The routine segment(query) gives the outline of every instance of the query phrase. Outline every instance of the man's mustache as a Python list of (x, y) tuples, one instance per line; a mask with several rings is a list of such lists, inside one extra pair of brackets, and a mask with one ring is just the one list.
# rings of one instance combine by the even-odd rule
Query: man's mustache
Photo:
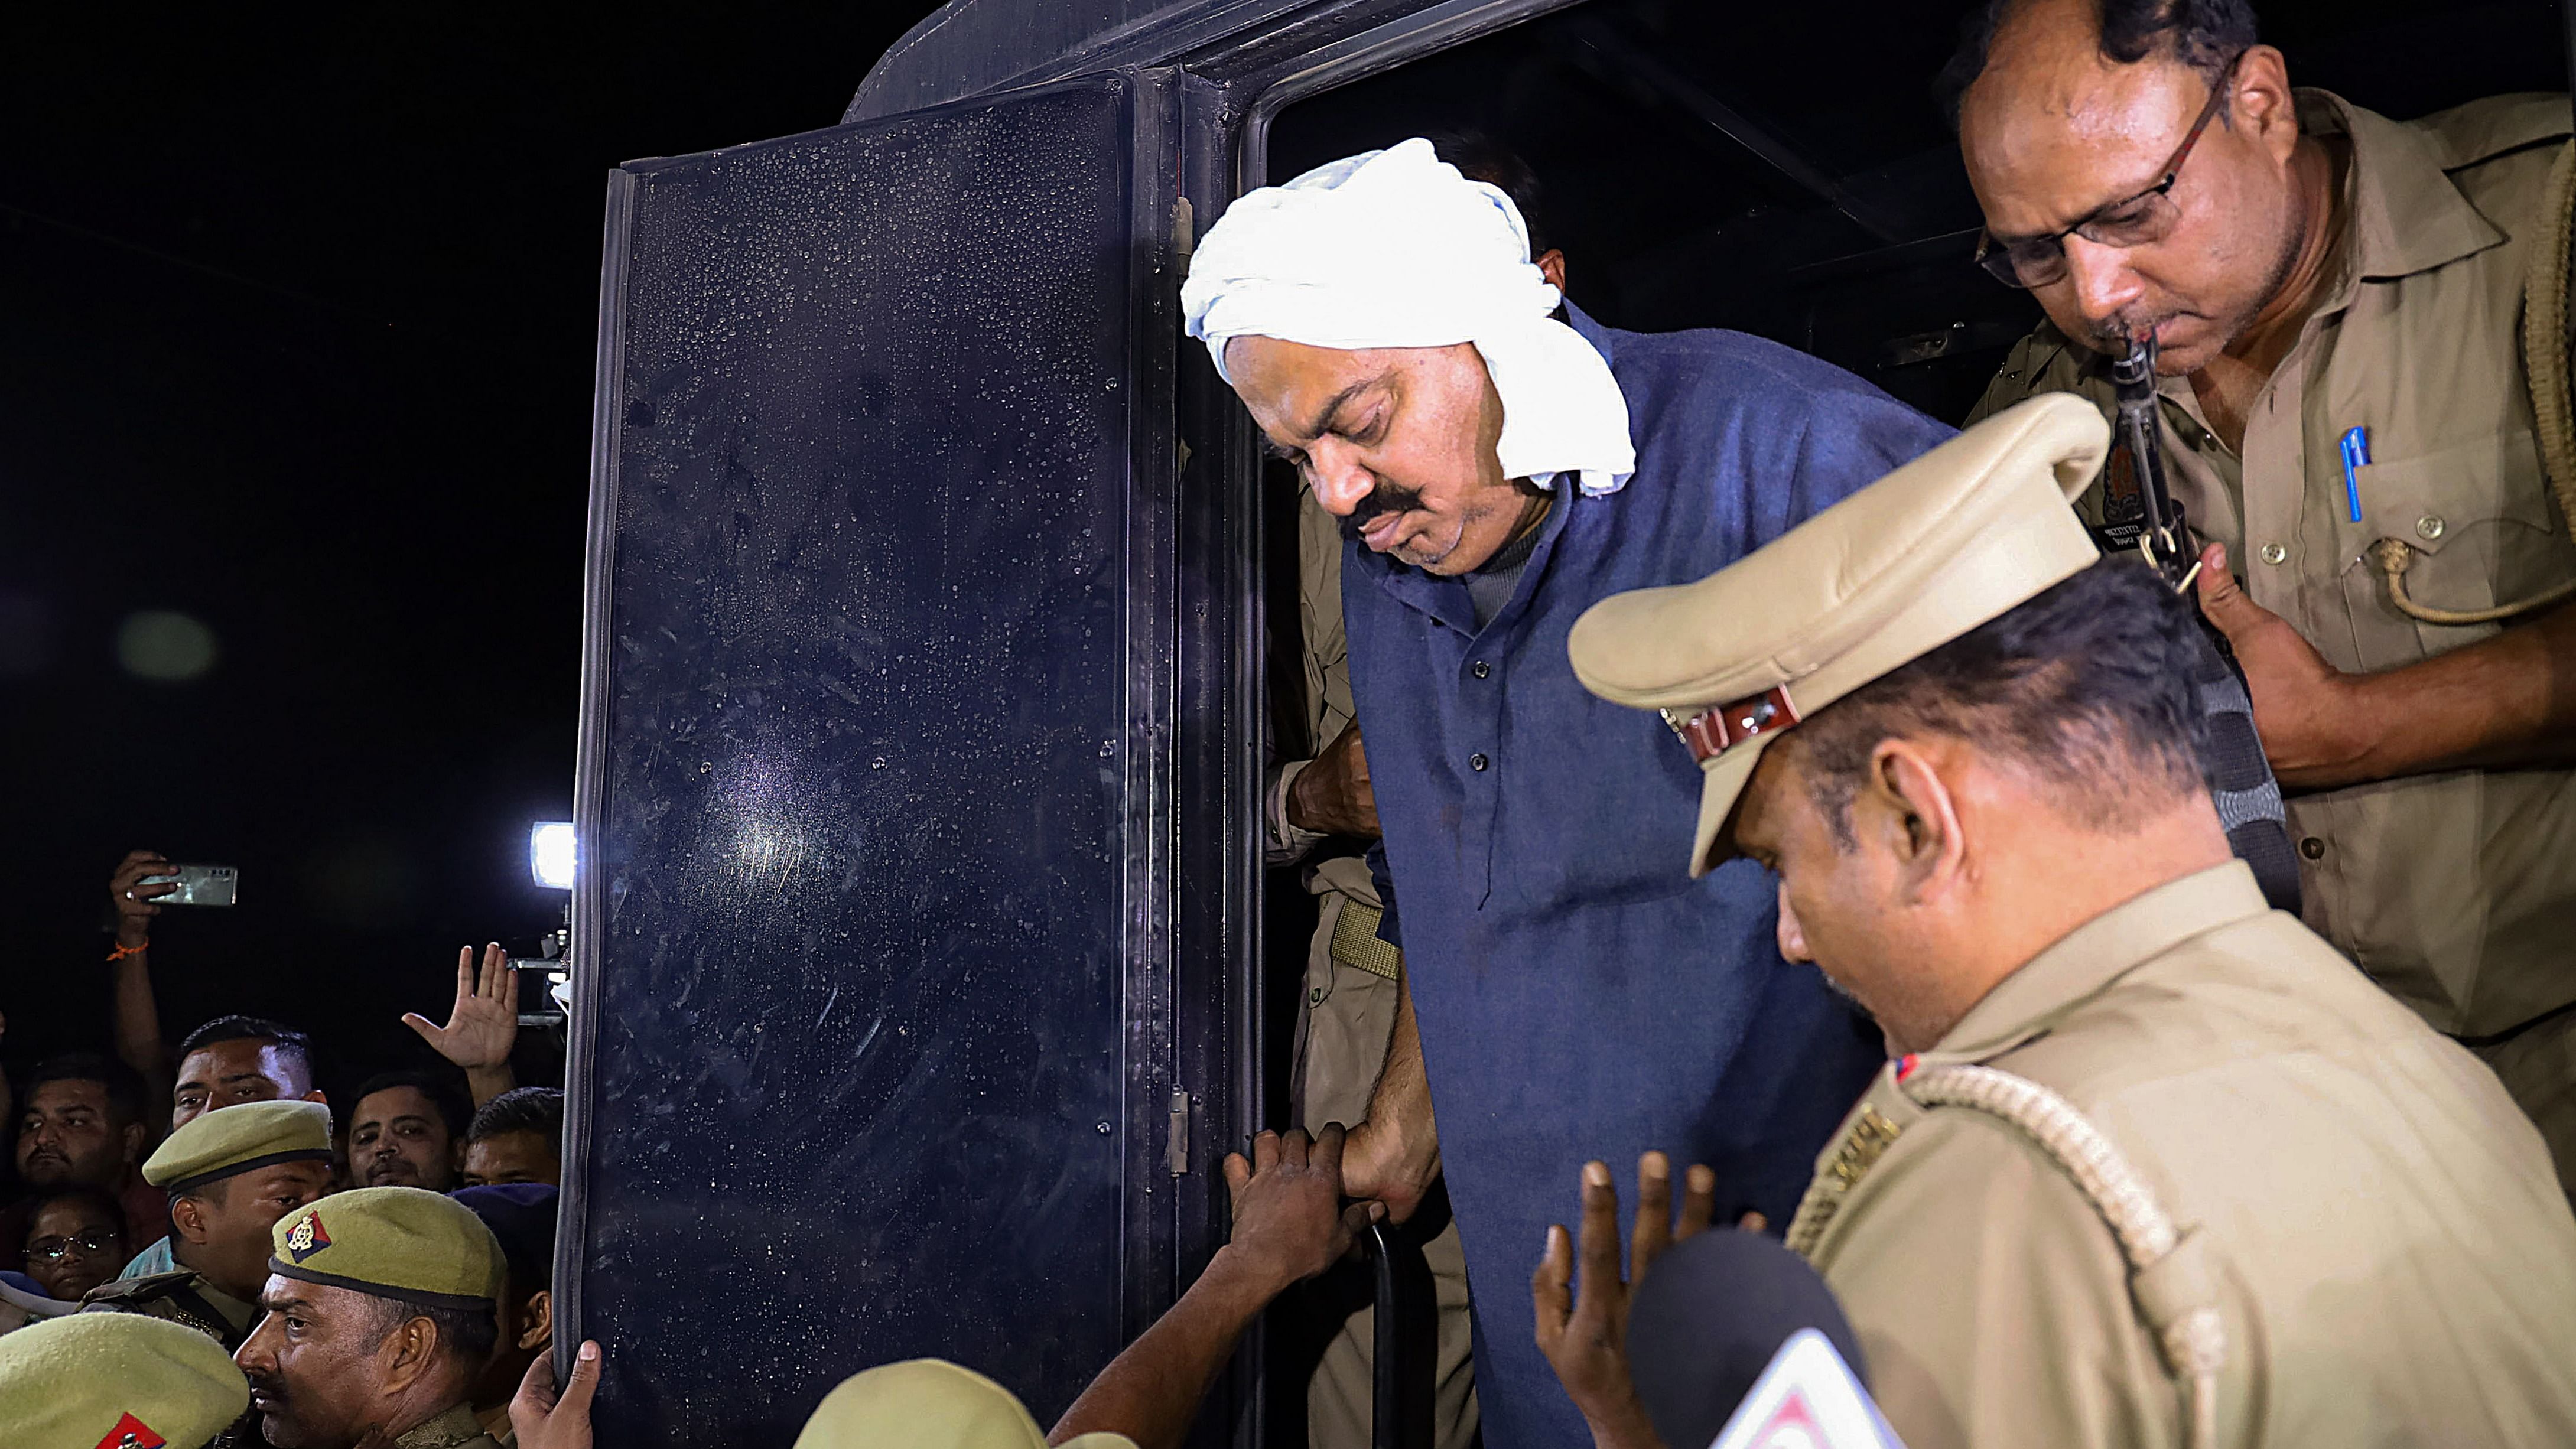
[(1340, 535), (1346, 541), (1356, 541), (1367, 526), (1379, 518), (1420, 508), (1423, 500), (1420, 491), (1380, 479), (1374, 483), (1371, 491), (1340, 524)]

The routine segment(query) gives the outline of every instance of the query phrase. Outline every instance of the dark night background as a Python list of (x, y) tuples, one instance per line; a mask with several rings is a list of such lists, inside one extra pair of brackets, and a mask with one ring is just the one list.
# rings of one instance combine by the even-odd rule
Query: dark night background
[[(328, 1085), (432, 1059), (399, 1014), (446, 1015), (457, 945), (496, 937), (525, 955), (563, 903), (527, 877), (526, 827), (569, 816), (603, 176), (614, 164), (832, 126), (877, 55), (931, 5), (909, 4), (346, 13), (317, 28), (255, 11), (51, 7), (12, 14), (0, 66), (0, 687), (9, 728), (0, 865), (0, 1057), (15, 1071), (48, 1050), (109, 1045), (106, 876), (129, 847), (241, 868), (241, 907), (163, 913), (153, 958), (168, 1039), (223, 1011), (268, 1013), (316, 1032)], [(1579, 301), (1617, 325), (1734, 325), (1808, 348), (1947, 418), (1972, 400), (2031, 308), (1964, 265), (1975, 208), (1927, 89), (1963, 5), (1864, 0), (1826, 10), (1601, 0), (1291, 108), (1273, 133), (1273, 177), (1428, 126), (1483, 126), (1537, 164)], [(2564, 85), (2562, 17), (2548, 0), (2268, 0), (2257, 7), (2295, 75), (2402, 118), (2497, 91)], [(1872, 243), (1691, 113), (1699, 90), (1741, 106), (1948, 251), (1844, 278), (1832, 262)], [(219, 647), (212, 670), (185, 683), (138, 679), (119, 664), (119, 629), (147, 610), (201, 620)], [(1906, 361), (1906, 344), (1948, 328), (1965, 344), (1929, 367)], [(549, 1043), (522, 1038), (523, 1078), (555, 1071)]]
[[(165, 912), (155, 927), (154, 971), (170, 1044), (201, 1019), (237, 1009), (276, 1015), (319, 1036), (327, 1084), (435, 1058), (397, 1019), (406, 1009), (445, 1019), (457, 945), (497, 937), (523, 955), (556, 923), (563, 897), (529, 881), (524, 834), (533, 820), (569, 818), (603, 176), (614, 164), (833, 125), (873, 59), (929, 5), (779, 8), (633, 4), (587, 18), (565, 7), (363, 9), (311, 24), (258, 8), (47, 6), (12, 12), (0, 62), (0, 688), (9, 727), (0, 852), (0, 1051), (15, 1071), (50, 1049), (109, 1046), (107, 874), (129, 847), (241, 868), (239, 908)], [(178, 611), (209, 626), (220, 650), (213, 670), (187, 683), (139, 680), (119, 666), (119, 628), (136, 611)], [(547, 1045), (522, 1038), (522, 1075), (555, 1069)]]

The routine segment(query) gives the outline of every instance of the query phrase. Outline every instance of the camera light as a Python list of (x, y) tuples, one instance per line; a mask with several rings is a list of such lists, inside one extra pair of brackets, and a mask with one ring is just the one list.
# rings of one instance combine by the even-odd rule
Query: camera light
[(533, 826), (530, 838), (530, 865), (533, 878), (540, 886), (567, 890), (573, 887), (577, 856), (574, 826), (569, 822), (543, 822)]

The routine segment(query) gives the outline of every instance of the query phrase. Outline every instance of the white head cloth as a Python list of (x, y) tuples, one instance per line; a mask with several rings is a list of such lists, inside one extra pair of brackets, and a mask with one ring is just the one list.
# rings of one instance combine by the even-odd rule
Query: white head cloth
[(1430, 141), (1416, 137), (1386, 150), (1346, 158), (1238, 199), (1200, 241), (1181, 297), (1188, 332), (1206, 342), (1223, 376), (1226, 342), (1245, 334), (1344, 350), (1475, 345), (1501, 399), (1505, 419), (1497, 449), (1505, 476), (1550, 488), (1558, 474), (1575, 474), (1585, 495), (1610, 494), (1626, 484), (1635, 466), (1625, 399), (1604, 358), (1568, 326), (1552, 319), (1561, 297), (1531, 261), (1526, 226), (1507, 194), (1438, 160)]

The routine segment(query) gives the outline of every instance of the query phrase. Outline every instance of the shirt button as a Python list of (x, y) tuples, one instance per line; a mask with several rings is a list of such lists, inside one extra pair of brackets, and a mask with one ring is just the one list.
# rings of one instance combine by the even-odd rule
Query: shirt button
[(2310, 861), (2319, 860), (2326, 854), (2327, 845), (2320, 837), (2309, 836), (2301, 840), (2299, 847), (2301, 854)]
[(1487, 770), (1490, 762), (1484, 753), (1475, 753), (1470, 756), (1468, 762), (1472, 771), (1483, 772)]
[(1471, 666), (1471, 674), (1477, 679), (1482, 680), (1488, 678), (1491, 672), (1490, 666), (1487, 662), (1479, 660), (1474, 662)]
[(2445, 521), (2438, 515), (2426, 514), (2416, 521), (2415, 530), (2421, 538), (2427, 541), (2438, 540), (2443, 534), (2446, 527)]
[(2278, 565), (2285, 561), (2287, 552), (2285, 546), (2277, 542), (2263, 544), (2258, 552), (2265, 564)]

